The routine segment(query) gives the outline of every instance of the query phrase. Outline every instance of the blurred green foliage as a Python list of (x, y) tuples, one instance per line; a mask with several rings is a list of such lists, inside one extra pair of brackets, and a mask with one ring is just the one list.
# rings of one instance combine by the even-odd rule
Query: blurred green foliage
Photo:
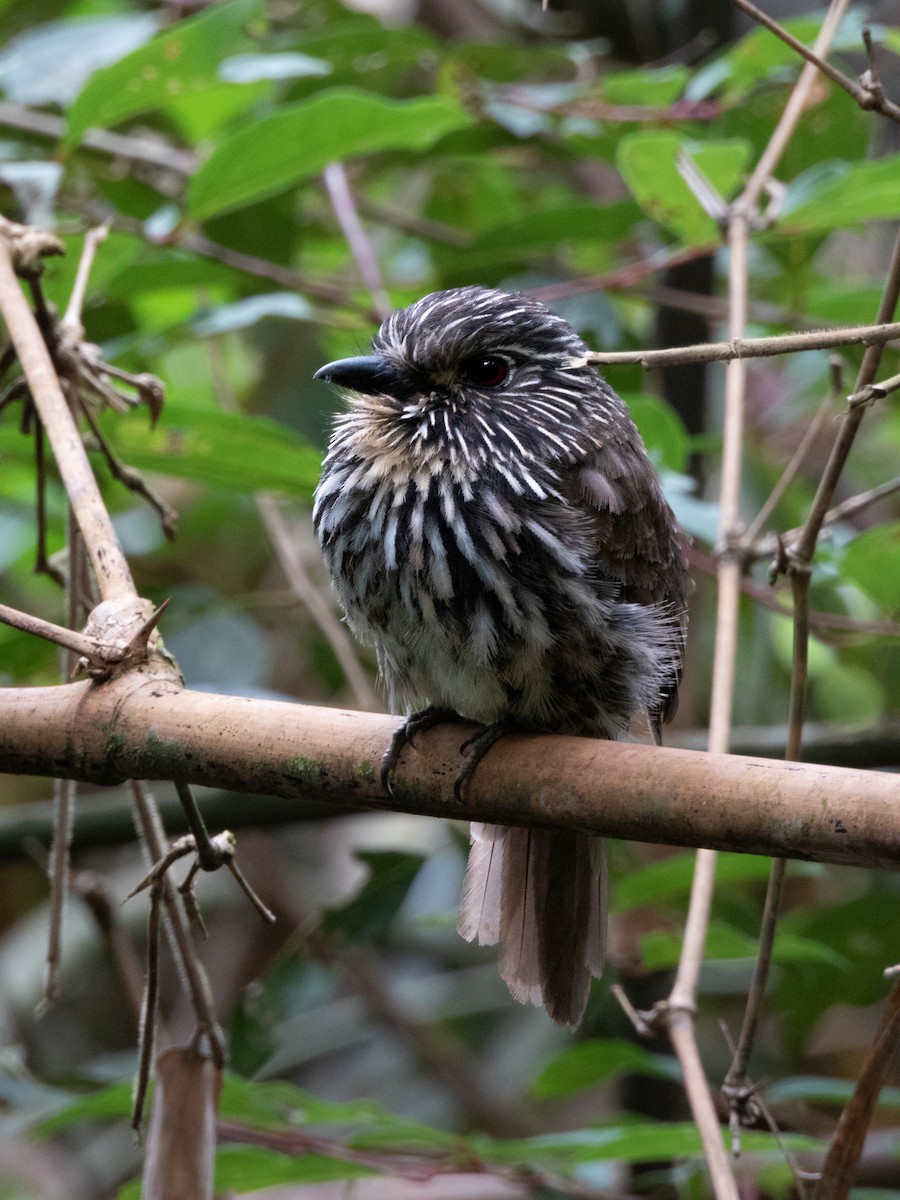
[[(347, 704), (353, 702), (326, 639), (290, 598), (259, 522), (254, 493), (281, 496), (314, 576), (307, 511), (335, 399), (311, 374), (322, 361), (361, 351), (378, 320), (320, 176), (328, 162), (343, 162), (391, 301), (399, 305), (437, 288), (469, 283), (536, 289), (598, 349), (632, 349), (652, 343), (659, 271), (674, 257), (714, 255), (716, 294), (703, 301), (712, 339), (722, 334), (726, 264), (715, 220), (700, 206), (677, 166), (685, 154), (728, 202), (765, 146), (799, 67), (794, 54), (761, 29), (694, 66), (634, 69), (607, 57), (598, 42), (446, 39), (414, 24), (390, 26), (331, 0), (228, 0), (173, 22), (124, 0), (0, 6), (0, 82), (11, 110), (0, 113), (0, 194), (7, 217), (56, 226), (68, 251), (45, 270), (46, 294), (64, 308), (87, 227), (111, 221), (90, 278), (85, 332), (118, 367), (159, 375), (168, 399), (156, 429), (143, 411), (100, 417), (121, 459), (144, 472), (181, 515), (177, 541), (166, 542), (152, 513), (94, 462), (143, 596), (174, 599), (162, 629), (192, 685)], [(656, 1176), (631, 1176), (629, 1191), (651, 1190), (660, 1179), (689, 1196), (704, 1193), (693, 1127), (636, 1116), (610, 1089), (626, 1073), (658, 1090), (677, 1073), (663, 1053), (634, 1045), (604, 981), (596, 987), (582, 1043), (547, 1028), (543, 1016), (508, 1004), (491, 957), (459, 944), (451, 924), (461, 865), (459, 839), (420, 846), (422, 824), (408, 821), (365, 852), (369, 882), (354, 900), (355, 874), (333, 895), (303, 898), (332, 908), (323, 928), (330, 952), (255, 943), (255, 928), (240, 925), (244, 960), (221, 992), (237, 1073), (300, 1082), (334, 1101), (232, 1075), (221, 1106), (227, 1120), (328, 1138), (301, 1158), (235, 1145), (221, 1151), (219, 1186), (240, 1192), (285, 1182), (349, 1179), (370, 1169), (338, 1146), (400, 1162), (409, 1153), (442, 1170), (515, 1170), (552, 1188), (622, 1185), (624, 1164), (656, 1163)], [(823, 81), (777, 172), (785, 189), (751, 243), (751, 335), (874, 319), (900, 199), (900, 155), (875, 153), (877, 120)], [(896, 945), (897, 881), (794, 864), (791, 870), (768, 1015), (752, 1069), (778, 1079), (785, 1123), (818, 1134), (852, 1072)], [(900, 608), (900, 537), (895, 496), (830, 526), (813, 571), (813, 606), (839, 624), (817, 623), (811, 661), (811, 716), (870, 725), (898, 713), (900, 645), (889, 629)], [(10, 1137), (54, 1111), (41, 1136), (78, 1127), (81, 1147), (100, 1137), (94, 1119), (124, 1121), (126, 1085), (72, 1100), (73, 1091), (128, 1072), (114, 1055), (130, 1048), (86, 1034), (77, 1014), (58, 1018), (72, 1051), (71, 1077), (44, 1066), (27, 998), (11, 1004), (10, 1049), (22, 1042), (25, 1067), (0, 1066)], [(611, 856), (619, 944), (612, 958), (626, 987), (663, 994), (683, 921), (692, 857), (618, 845)], [(708, 428), (696, 437), (658, 395), (658, 378), (625, 366), (607, 374), (631, 405), (678, 515), (702, 552), (715, 536), (721, 369), (711, 369)], [(468, 1055), (516, 1122), (589, 1128), (506, 1143), (478, 1131), (479, 1115), (394, 1028), (387, 1032), (340, 966), (345, 947), (375, 944), (399, 1007)], [(827, 354), (751, 364), (744, 497), (748, 520), (766, 498), (830, 386)], [(16, 400), (0, 412), (0, 587), (5, 603), (61, 621), (63, 603), (54, 583), (35, 573), (33, 440), (21, 433)], [(736, 1030), (749, 977), (767, 864), (754, 858), (722, 856), (702, 1003)], [(762, 726), (784, 722), (790, 669), (790, 622), (747, 599), (742, 611), (737, 721)], [(837, 498), (853, 496), (893, 478), (900, 448), (900, 408), (888, 399), (868, 413)], [(703, 725), (712, 650), (712, 589), (699, 570), (681, 724)], [(51, 684), (59, 675), (53, 649), (0, 625), (0, 683)], [(784, 531), (803, 521), (841, 411), (842, 398), (771, 520)], [(34, 888), (13, 871), (0, 966), (17, 973)], [(767, 1194), (784, 1194), (790, 1177), (769, 1134), (746, 1135), (746, 1161)], [(270, 848), (273, 878), (291, 873), (317, 843), (296, 836)], [(48, 484), (48, 550), (62, 551), (66, 502), (53, 477)], [(863, 16), (851, 10), (835, 46), (852, 74)], [(725, 1073), (728, 1051), (711, 1024), (701, 1029), (711, 1079)], [(136, 1169), (124, 1151), (101, 1176), (106, 1194)], [(29, 130), (28, 115), (39, 107), (62, 119), (58, 137)], [(844, 352), (843, 393), (849, 392), (862, 352)], [(885, 56), (900, 49), (900, 34), (873, 28)], [(703, 453), (707, 485), (697, 492), (688, 466)], [(809, 43), (819, 23), (806, 17), (790, 27)], [(34, 794), (7, 780), (0, 794), (7, 802)], [(881, 377), (897, 373), (897, 352), (886, 352)], [(69, 1195), (94, 1194), (80, 1175)], [(11, 1181), (0, 1194), (31, 1195)], [(125, 137), (111, 148), (98, 129)]]

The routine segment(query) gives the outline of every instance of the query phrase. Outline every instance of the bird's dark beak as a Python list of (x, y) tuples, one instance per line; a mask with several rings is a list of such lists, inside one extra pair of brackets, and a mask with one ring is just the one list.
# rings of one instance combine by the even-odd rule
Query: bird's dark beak
[(367, 395), (385, 395), (401, 399), (411, 394), (410, 380), (394, 365), (386, 359), (377, 355), (341, 359), (327, 364), (316, 371), (313, 377)]

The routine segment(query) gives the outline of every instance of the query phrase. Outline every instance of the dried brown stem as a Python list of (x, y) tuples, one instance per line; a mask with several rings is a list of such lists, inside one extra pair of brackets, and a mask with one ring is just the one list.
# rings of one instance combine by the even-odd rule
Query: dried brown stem
[(837, 388), (833, 387), (830, 394), (825, 398), (804, 433), (798, 446), (766, 500), (751, 523), (747, 527), (741, 539), (743, 543), (749, 547), (753, 547), (761, 531), (796, 477), (809, 452), (822, 430), (834, 406)]
[(890, 989), (879, 1025), (856, 1082), (853, 1095), (842, 1112), (824, 1164), (815, 1200), (845, 1200), (854, 1184), (858, 1166), (880, 1093), (891, 1065), (900, 1035), (900, 981)]
[(48, 936), (44, 992), (39, 1008), (41, 1012), (59, 999), (59, 978), (64, 917), (69, 888), (70, 852), (75, 813), (76, 781), (57, 778), (54, 782), (54, 834), (47, 871), (50, 879), (50, 910), (48, 922)]
[(890, 496), (900, 492), (900, 476), (883, 484), (851, 497), (828, 510), (823, 521), (823, 526), (843, 520), (856, 515), (872, 505)]
[[(199, 161), (197, 156), (159, 138), (146, 138), (124, 135), (100, 129), (88, 129), (81, 138), (81, 146), (106, 155), (177, 173), (189, 177), (196, 171)], [(42, 138), (60, 140), (66, 134), (66, 121), (62, 118), (46, 112), (3, 101), (0, 105), (0, 126), (17, 129)]]
[[(809, 610), (809, 627), (823, 631), (834, 630), (848, 633), (890, 637), (900, 637), (900, 622), (890, 621), (865, 621), (844, 614), (815, 610)], [(741, 593), (751, 598), (761, 606), (769, 610), (789, 617), (793, 617), (793, 609), (778, 599), (771, 587), (760, 584), (747, 576), (742, 576), (740, 580)], [(714, 577), (717, 572), (717, 560), (699, 551), (694, 545), (686, 549), (686, 558), (691, 567)], [(766, 554), (772, 554), (772, 547)], [(763, 554), (754, 557), (767, 557)]]

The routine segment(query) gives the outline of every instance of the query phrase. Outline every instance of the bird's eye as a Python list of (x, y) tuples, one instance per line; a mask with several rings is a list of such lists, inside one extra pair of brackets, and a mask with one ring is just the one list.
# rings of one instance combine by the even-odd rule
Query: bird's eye
[(494, 356), (476, 355), (465, 361), (463, 365), (463, 374), (467, 382), (472, 383), (480, 387), (493, 388), (500, 386), (506, 379), (509, 373), (509, 364), (506, 359)]

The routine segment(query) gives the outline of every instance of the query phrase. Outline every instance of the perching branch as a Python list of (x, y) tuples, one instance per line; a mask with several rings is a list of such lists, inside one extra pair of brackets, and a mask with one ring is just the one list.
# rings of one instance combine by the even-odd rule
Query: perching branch
[(560, 825), (628, 839), (887, 868), (900, 867), (900, 779), (888, 774), (660, 748), (582, 738), (518, 735), (502, 739), (480, 765), (462, 803), (452, 797), (461, 744), (473, 726), (446, 724), (417, 737), (416, 748), (404, 750), (392, 797), (381, 791), (377, 766), (396, 726), (396, 717), (182, 690), (171, 676), (145, 668), (106, 681), (0, 691), (0, 772), (53, 775), (111, 785), (127, 778), (166, 779), (300, 800), (508, 824)]

